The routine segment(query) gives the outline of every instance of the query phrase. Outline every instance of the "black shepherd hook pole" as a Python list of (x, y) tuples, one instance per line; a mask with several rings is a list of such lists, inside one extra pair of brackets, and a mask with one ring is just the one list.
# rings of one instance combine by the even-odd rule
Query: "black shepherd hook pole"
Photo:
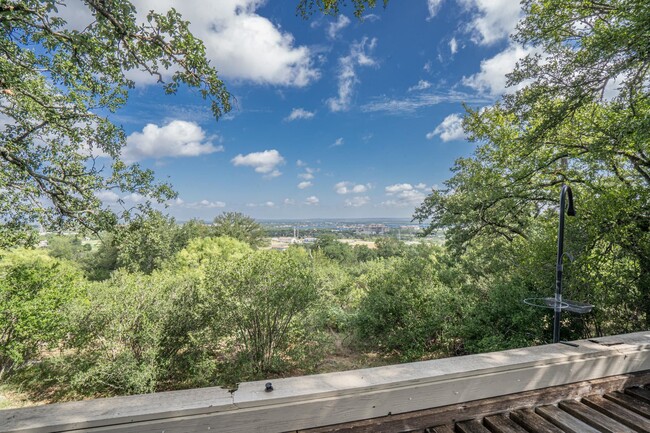
[[(560, 209), (557, 248), (556, 277), (556, 287), (554, 305), (553, 341), (553, 343), (560, 343), (560, 325), (562, 305), (562, 285), (563, 263), (564, 226), (565, 209), (568, 216), (575, 216), (575, 211), (573, 202), (572, 189), (567, 185), (563, 185), (561, 190), (560, 199)], [(566, 207), (565, 199), (568, 195), (568, 210)]]

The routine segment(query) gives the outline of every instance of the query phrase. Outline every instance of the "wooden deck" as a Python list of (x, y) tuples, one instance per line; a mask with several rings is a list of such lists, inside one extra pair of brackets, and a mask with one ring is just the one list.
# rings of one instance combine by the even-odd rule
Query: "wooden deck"
[[(57, 404), (11, 410), (0, 410), (0, 433), (88, 432), (153, 433), (187, 433), (212, 431), (237, 433), (307, 431), (311, 432), (463, 432), (486, 431), (521, 432), (589, 431), (583, 424), (604, 432), (647, 431), (647, 412), (637, 413), (621, 402), (647, 403), (647, 388), (625, 389), (649, 383), (646, 372), (650, 370), (650, 331), (596, 339), (575, 341), (573, 345), (557, 344), (375, 368), (273, 380), (273, 392), (265, 392), (265, 381), (243, 383), (232, 393), (217, 387)], [(633, 419), (634, 427), (624, 424), (623, 419)]]
[(382, 432), (451, 433), (545, 433), (650, 432), (650, 371), (583, 382), (438, 408), (432, 410), (413, 412), (394, 416), (305, 430), (300, 433), (359, 433)]

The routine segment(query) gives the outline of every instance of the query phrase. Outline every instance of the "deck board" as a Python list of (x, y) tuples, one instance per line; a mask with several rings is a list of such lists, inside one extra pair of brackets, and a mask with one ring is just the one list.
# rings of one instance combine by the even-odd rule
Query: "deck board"
[(619, 405), (624, 407), (636, 413), (646, 417), (646, 418), (650, 418), (650, 404), (644, 401), (618, 391), (611, 393), (603, 396)]
[(533, 409), (523, 409), (521, 410), (515, 411), (510, 414), (511, 419), (512, 419), (530, 432), (541, 433), (564, 433), (561, 429), (552, 424), (536, 413), (535, 413)]
[(567, 433), (599, 433), (599, 430), (596, 429), (583, 422), (564, 411), (553, 405), (549, 405), (536, 408), (536, 412), (541, 416)]
[(508, 418), (505, 414), (500, 414), (496, 415), (490, 416), (484, 418), (484, 423), (487, 428), (493, 433), (528, 433), (525, 429), (517, 424), (513, 421)]
[(573, 416), (590, 425), (604, 433), (635, 433), (634, 430), (612, 419), (598, 411), (589, 407), (582, 403), (577, 401), (567, 401), (559, 403), (559, 407)]
[(582, 399), (582, 402), (586, 405), (619, 422), (639, 432), (643, 433), (650, 432), (650, 420), (649, 420), (642, 416), (600, 396), (590, 396)]
[(461, 433), (491, 433), (488, 429), (482, 425), (480, 421), (476, 420), (472, 420), (468, 421), (460, 422), (456, 424), (456, 429)]

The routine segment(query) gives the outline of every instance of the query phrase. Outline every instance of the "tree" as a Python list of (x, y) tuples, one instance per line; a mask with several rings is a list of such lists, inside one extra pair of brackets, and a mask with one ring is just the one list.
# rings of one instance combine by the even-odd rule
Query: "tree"
[[(646, 327), (650, 324), (650, 145), (650, 72), (648, 26), (650, 6), (642, 0), (613, 0), (606, 2), (576, 2), (526, 0), (523, 4), (525, 17), (518, 27), (514, 40), (533, 47), (538, 52), (523, 59), (509, 76), (509, 84), (523, 87), (487, 109), (469, 111), (463, 124), (471, 139), (479, 143), (474, 156), (458, 160), (444, 190), (433, 192), (417, 210), (415, 216), (421, 221), (430, 220), (429, 232), (439, 228), (446, 229), (448, 245), (460, 255), (473, 243), (501, 238), (511, 244), (519, 240), (530, 241), (531, 234), (557, 219), (555, 208), (561, 183), (571, 184), (575, 194), (579, 217), (568, 228), (580, 234), (571, 247), (582, 254), (576, 261), (576, 277), (603, 287), (612, 278), (600, 271), (603, 267), (625, 269), (627, 292), (614, 302)], [(584, 291), (586, 298), (600, 296), (594, 291)]]
[(36, 358), (44, 348), (56, 347), (69, 331), (67, 308), (74, 303), (79, 303), (83, 298), (80, 272), (68, 263), (56, 260), (39, 251), (17, 249), (10, 252), (3, 252), (0, 261), (0, 380), (8, 372)]
[(247, 243), (254, 248), (265, 245), (266, 243), (266, 234), (263, 227), (252, 218), (238, 212), (225, 212), (214, 219), (214, 232), (215, 236), (226, 236)]
[(279, 355), (285, 352), (289, 343), (292, 329), (300, 325), (300, 320), (308, 315), (308, 309), (318, 300), (317, 280), (310, 259), (303, 249), (290, 249), (284, 252), (272, 251), (256, 251), (237, 260), (216, 262), (207, 280), (212, 283), (211, 297), (214, 301), (214, 316), (224, 329), (229, 330), (237, 337), (236, 341), (244, 347), (244, 354), (256, 372), (269, 372), (279, 360)]
[(152, 211), (145, 215), (138, 215), (127, 225), (118, 229), (112, 241), (117, 251), (117, 266), (126, 268), (132, 272), (143, 272), (148, 274), (162, 267), (163, 263), (172, 258), (177, 251), (178, 245), (174, 242), (178, 229), (174, 219), (166, 216), (158, 211)]
[[(310, 17), (314, 12), (314, 10), (318, 10), (327, 15), (338, 15), (343, 7), (347, 5), (346, 0), (300, 0), (297, 9), (298, 14), (304, 18)], [(351, 0), (354, 10), (354, 14), (357, 18), (361, 18), (366, 9), (376, 7), (377, 0)], [(384, 7), (388, 5), (388, 0), (383, 0)]]
[[(0, 244), (11, 245), (21, 240), (19, 234), (27, 231), (30, 224), (39, 223), (48, 228), (59, 229), (73, 224), (96, 232), (114, 225), (118, 215), (103, 205), (97, 195), (110, 189), (137, 193), (154, 200), (165, 200), (175, 196), (168, 184), (154, 183), (153, 172), (121, 161), (120, 152), (125, 143), (125, 135), (121, 128), (111, 122), (109, 115), (125, 104), (134, 83), (126, 74), (139, 69), (157, 78), (166, 93), (173, 94), (183, 85), (197, 89), (200, 95), (209, 101), (215, 118), (230, 110), (230, 96), (205, 55), (205, 46), (188, 31), (188, 24), (173, 8), (164, 14), (150, 11), (143, 21), (138, 19), (135, 7), (127, 0), (86, 0), (82, 5), (93, 15), (93, 21), (82, 30), (72, 29), (58, 11), (66, 5), (58, 0), (5, 0), (0, 3), (0, 119), (0, 188), (2, 195), (0, 202)], [(110, 167), (103, 166), (97, 155), (110, 157)]]

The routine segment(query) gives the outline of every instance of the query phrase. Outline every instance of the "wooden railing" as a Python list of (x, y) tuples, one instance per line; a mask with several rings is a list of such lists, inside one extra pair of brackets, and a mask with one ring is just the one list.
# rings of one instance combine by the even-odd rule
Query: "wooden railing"
[(0, 411), (0, 432), (162, 432), (166, 433), (217, 432), (285, 432), (396, 415), (451, 405), (641, 371), (650, 370), (650, 331), (595, 339), (575, 341), (572, 345), (558, 344), (382, 367), (272, 380), (273, 391), (266, 391), (266, 381), (242, 383), (234, 393), (217, 387), (75, 402)]

